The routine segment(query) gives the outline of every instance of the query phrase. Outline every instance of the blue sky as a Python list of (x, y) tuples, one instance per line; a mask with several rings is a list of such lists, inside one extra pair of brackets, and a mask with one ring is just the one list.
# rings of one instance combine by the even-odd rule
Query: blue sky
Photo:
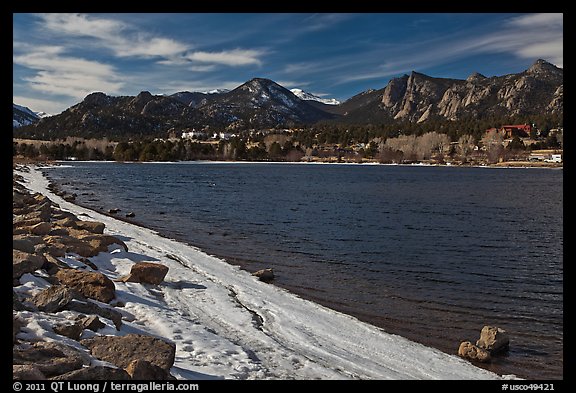
[(343, 100), (369, 88), (382, 88), (393, 78), (413, 70), (433, 76), (464, 79), (474, 71), (490, 76), (521, 72), (540, 57), (563, 68), (563, 14), (535, 14), (434, 14), (430, 13), (310, 14), (261, 13), (253, 14), (224, 13), (176, 14), (13, 14), (13, 101), (34, 110), (56, 114), (79, 102), (89, 93), (99, 90), (111, 95), (135, 95), (144, 90), (157, 94), (171, 94), (178, 91), (204, 91), (219, 88), (232, 89), (255, 77), (269, 78), (288, 88), (300, 88), (322, 97)]

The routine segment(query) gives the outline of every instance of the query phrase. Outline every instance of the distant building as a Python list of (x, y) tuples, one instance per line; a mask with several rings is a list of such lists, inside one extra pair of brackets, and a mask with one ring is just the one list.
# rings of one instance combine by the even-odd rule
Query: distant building
[(531, 125), (527, 124), (523, 124), (525, 125), (503, 125), (501, 129), (502, 130), (504, 131), (506, 139), (507, 138), (513, 138), (514, 136), (523, 137), (527, 137), (529, 136), (532, 129)]
[(508, 139), (512, 138), (516, 136), (521, 137), (529, 137), (532, 129), (532, 126), (528, 124), (524, 124), (522, 125), (504, 125), (499, 128), (490, 128), (486, 130), (486, 133), (494, 131), (500, 132), (504, 138)]
[(208, 136), (207, 135), (205, 132), (198, 131), (192, 130), (194, 131), (186, 132), (182, 132), (181, 137), (183, 139), (204, 139)]
[(236, 136), (235, 134), (223, 132), (218, 132), (220, 133), (214, 133), (212, 137), (214, 139), (227, 140)]

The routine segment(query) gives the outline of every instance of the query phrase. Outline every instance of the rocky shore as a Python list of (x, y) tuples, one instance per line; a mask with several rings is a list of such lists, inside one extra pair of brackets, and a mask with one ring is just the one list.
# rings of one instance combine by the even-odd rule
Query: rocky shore
[(24, 166), (15, 166), (13, 173), (13, 380), (76, 380), (80, 379), (101, 380), (159, 380), (176, 379), (169, 373), (175, 359), (176, 344), (169, 339), (150, 335), (119, 333), (124, 319), (131, 316), (122, 310), (124, 304), (116, 299), (115, 282), (138, 282), (144, 285), (158, 285), (168, 273), (168, 267), (161, 264), (145, 261), (134, 263), (129, 275), (121, 277), (108, 277), (90, 259), (102, 252), (111, 252), (116, 249), (127, 251), (127, 246), (121, 238), (104, 233), (106, 224), (83, 219), (62, 209), (43, 194), (29, 192), (19, 171), (30, 170)]

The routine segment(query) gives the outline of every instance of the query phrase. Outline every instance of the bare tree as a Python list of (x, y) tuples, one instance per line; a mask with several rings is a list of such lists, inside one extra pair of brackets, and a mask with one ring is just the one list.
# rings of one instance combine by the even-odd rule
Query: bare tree
[(417, 144), (415, 135), (403, 135), (396, 138), (391, 138), (387, 139), (385, 145), (393, 151), (402, 151), (404, 159), (408, 160), (413, 161), (418, 159)]
[(460, 137), (458, 141), (457, 150), (459, 155), (460, 155), (463, 162), (467, 162), (468, 158), (473, 151), (475, 146), (475, 140), (473, 136), (469, 134), (467, 134)]
[(490, 130), (485, 133), (481, 141), (486, 151), (487, 159), (489, 163), (494, 163), (498, 162), (502, 155), (504, 149), (503, 144), (503, 135), (497, 130)]

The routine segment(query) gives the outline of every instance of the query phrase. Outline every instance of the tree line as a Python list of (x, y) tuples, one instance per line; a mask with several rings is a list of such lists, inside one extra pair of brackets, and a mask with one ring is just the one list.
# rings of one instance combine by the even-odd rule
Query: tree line
[[(333, 157), (349, 159), (376, 159), (382, 162), (395, 162), (418, 161), (434, 159), (441, 162), (447, 157), (456, 158), (465, 162), (475, 155), (485, 154), (488, 161), (500, 160), (510, 156), (511, 152), (520, 152), (533, 149), (562, 148), (562, 134), (551, 134), (550, 129), (563, 125), (562, 116), (546, 115), (540, 116), (476, 120), (470, 119), (450, 122), (444, 121), (429, 121), (421, 124), (400, 122), (372, 125), (353, 125), (320, 123), (291, 133), (281, 132), (266, 135), (244, 131), (231, 139), (215, 141), (210, 143), (184, 139), (143, 138), (111, 142), (105, 139), (93, 140), (78, 138), (68, 138), (64, 141), (54, 141), (42, 143), (13, 142), (13, 155), (52, 160), (68, 160), (165, 161), (221, 160), (274, 161), (298, 161), (305, 157)], [(520, 124), (533, 123), (540, 131), (538, 141), (527, 147), (519, 138), (515, 138), (505, 149), (502, 138), (486, 132), (488, 128), (501, 126), (505, 124)], [(484, 146), (483, 151), (475, 154), (475, 146)]]

